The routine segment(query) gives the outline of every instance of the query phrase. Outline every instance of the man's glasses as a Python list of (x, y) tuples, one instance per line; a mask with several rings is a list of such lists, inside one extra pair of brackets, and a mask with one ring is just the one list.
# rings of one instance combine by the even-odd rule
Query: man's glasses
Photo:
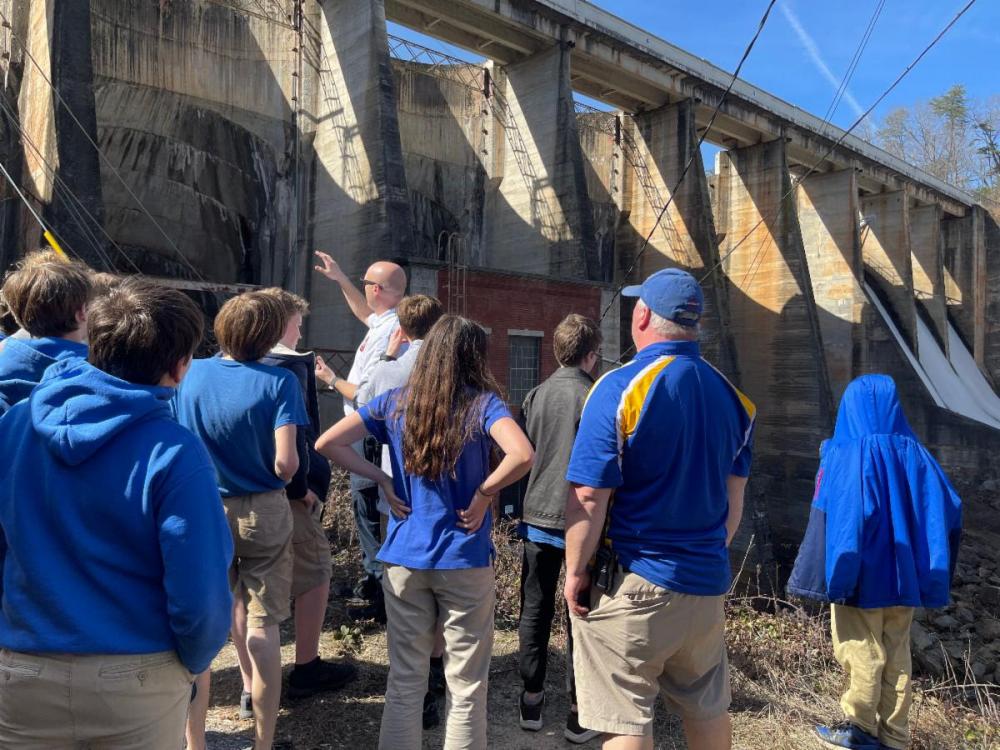
[(376, 286), (380, 286), (379, 282), (374, 281), (361, 277), (360, 280), (363, 286), (371, 285)]

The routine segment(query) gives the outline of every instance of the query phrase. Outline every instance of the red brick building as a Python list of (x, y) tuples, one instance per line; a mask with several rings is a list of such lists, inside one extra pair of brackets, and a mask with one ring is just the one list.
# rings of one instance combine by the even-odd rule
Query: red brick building
[[(443, 268), (436, 271), (436, 294), (447, 310), (460, 313), (482, 324), (490, 333), (489, 363), (494, 375), (504, 388), (509, 404), (518, 408), (528, 391), (551, 374), (558, 366), (552, 348), (552, 331), (567, 314), (576, 313), (600, 320), (603, 287), (590, 283), (572, 282), (491, 270), (468, 270), (465, 275), (463, 294), (453, 274)], [(425, 289), (413, 289), (420, 292), (433, 293)]]

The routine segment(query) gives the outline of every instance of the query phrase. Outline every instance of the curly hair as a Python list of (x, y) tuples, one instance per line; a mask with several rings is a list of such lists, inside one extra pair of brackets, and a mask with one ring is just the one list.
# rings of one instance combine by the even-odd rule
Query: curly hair
[(448, 475), (454, 477), (455, 466), (465, 446), (480, 435), (485, 397), (488, 393), (500, 394), (500, 389), (487, 364), (487, 335), (485, 330), (475, 322), (456, 315), (443, 315), (427, 334), (419, 353), (404, 397), (399, 400), (398, 410), (406, 415), (403, 436), (404, 467), (407, 473), (437, 481)]

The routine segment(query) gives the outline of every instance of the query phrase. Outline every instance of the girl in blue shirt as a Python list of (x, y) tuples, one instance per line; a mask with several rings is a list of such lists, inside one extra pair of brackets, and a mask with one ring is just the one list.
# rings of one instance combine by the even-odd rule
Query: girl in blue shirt
[[(513, 419), (487, 366), (487, 333), (477, 324), (460, 316), (446, 315), (428, 333), (407, 386), (384, 393), (328, 430), (317, 442), (316, 450), (348, 470), (379, 483), (393, 511), (379, 558), (386, 565), (383, 583), (387, 609), (390, 669), (380, 735), (380, 749), (406, 750), (421, 748), (421, 717), (436, 624), (442, 622), (446, 645), (444, 662), (449, 694), (444, 747), (486, 747), (486, 694), (493, 635), (495, 587), (490, 536), (493, 499), (499, 491), (528, 473), (534, 455), (529, 441)], [(390, 448), (393, 478), (358, 456), (350, 446), (370, 433)], [(490, 454), (494, 441), (504, 455), (496, 469), (490, 471)]]

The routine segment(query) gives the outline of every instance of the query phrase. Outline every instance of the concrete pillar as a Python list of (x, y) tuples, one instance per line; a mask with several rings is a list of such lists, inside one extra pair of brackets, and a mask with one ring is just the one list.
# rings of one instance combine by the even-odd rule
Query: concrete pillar
[[(620, 227), (618, 245), (622, 266), (629, 267), (641, 251), (634, 277), (637, 281), (662, 268), (677, 267), (688, 270), (703, 281), (706, 305), (702, 336), (702, 349), (707, 358), (734, 378), (737, 373), (735, 352), (726, 328), (729, 318), (725, 276), (715, 270), (719, 259), (719, 250), (709, 190), (696, 132), (693, 101), (685, 101), (624, 118), (621, 148), (625, 175), (623, 201), (628, 218)], [(694, 156), (684, 179), (680, 179), (685, 165)], [(641, 250), (645, 237), (650, 237), (649, 246)], [(666, 204), (667, 209), (657, 226), (657, 219)]]
[(819, 445), (832, 431), (832, 405), (821, 334), (815, 308), (809, 270), (801, 238), (782, 139), (722, 153), (718, 155), (718, 230), (724, 237), (719, 248), (730, 285), (731, 329), (739, 362), (741, 388), (758, 406), (754, 495), (759, 495), (774, 533), (774, 554), (779, 560), (791, 557), (808, 513)]
[(600, 280), (601, 270), (595, 242), (584, 162), (577, 131), (570, 77), (570, 50), (558, 44), (504, 69), (505, 75), (496, 75), (491, 107), (502, 129), (498, 146), (501, 180), (488, 228), (487, 265), (502, 269), (580, 279)]
[(44, 202), (51, 202), (54, 193), (52, 177), (44, 162), (56, 165), (55, 97), (45, 79), (52, 80), (52, 53), (53, 1), (48, 1), (28, 3), (27, 52), (39, 63), (40, 71), (25, 54), (24, 71), (18, 105), (25, 140), (30, 140), (38, 150), (33, 149), (25, 142), (24, 147), (24, 159), (25, 163), (24, 186), (28, 192)]
[(815, 301), (834, 405), (856, 373), (855, 354), (861, 332), (862, 313), (866, 302), (859, 280), (862, 275), (858, 213), (858, 195), (855, 172), (851, 169), (833, 172), (812, 174), (804, 180), (795, 192), (796, 208)]
[[(693, 270), (706, 268), (700, 252), (712, 253), (708, 245), (715, 246), (714, 228), (711, 224), (711, 214), (701, 202), (701, 184), (704, 174), (699, 155), (678, 187), (678, 180), (696, 142), (691, 142), (693, 115), (690, 100), (624, 118), (622, 147), (627, 179), (626, 205), (629, 220), (621, 232), (620, 250), (624, 260), (631, 261), (639, 251), (646, 237), (650, 237), (649, 246), (639, 260), (638, 277), (644, 277), (664, 267), (678, 267)], [(657, 226), (657, 218), (668, 201), (670, 205)], [(669, 200), (676, 185), (677, 193)]]
[(941, 228), (942, 209), (937, 205), (911, 207), (909, 211), (910, 225), (909, 231), (912, 257), (913, 287), (916, 299), (932, 322), (935, 335), (946, 354), (949, 346), (948, 325)]
[(983, 290), (984, 326), (983, 366), (993, 381), (994, 388), (1000, 390), (1000, 227), (992, 214), (982, 211), (984, 223), (983, 264), (982, 282), (977, 283), (977, 288)]
[(618, 239), (619, 227), (623, 220), (623, 183), (624, 174), (621, 141), (616, 136), (625, 115), (620, 112), (584, 113), (576, 115), (580, 144), (584, 159), (588, 193), (593, 213), (596, 250), (599, 260), (601, 281), (612, 282), (615, 278), (617, 267), (622, 259), (618, 249)]
[[(98, 155), (91, 143), (97, 140), (91, 45), (90, 0), (68, 3), (51, 0), (37, 0), (28, 4), (27, 54), (23, 62), (23, 79), (18, 104), (24, 134), (22, 138), (26, 168), (24, 184), (28, 192), (42, 202), (43, 217), (61, 240), (66, 251), (96, 269), (110, 269), (100, 228), (102, 220), (101, 169)], [(94, 220), (83, 217), (88, 212)], [(39, 236), (27, 231), (26, 236)]]
[(946, 303), (949, 316), (966, 345), (973, 353), (977, 363), (983, 367), (985, 355), (985, 317), (987, 304), (986, 295), (986, 235), (985, 222), (988, 215), (981, 207), (971, 207), (965, 217), (944, 219), (941, 223), (941, 230)]
[[(403, 163), (383, 0), (323, 0), (320, 4), (320, 31), (315, 110), (314, 159), (314, 182), (311, 211), (311, 246), (330, 252), (355, 282), (372, 262), (379, 259), (404, 259), (414, 253), (410, 208)], [(310, 346), (344, 349), (353, 348), (364, 334), (361, 326), (353, 321), (337, 286), (310, 274), (307, 278), (312, 311), (308, 337)]]
[(917, 352), (916, 312), (913, 288), (913, 277), (909, 227), (909, 198), (903, 190), (862, 197), (862, 211), (864, 224), (861, 235), (862, 259), (870, 278), (888, 304), (890, 314), (894, 316), (902, 335), (913, 352)]
[(608, 310), (607, 314), (601, 319), (602, 347), (602, 356), (604, 361), (600, 363), (602, 371), (608, 369), (612, 363), (618, 360), (623, 350), (629, 346), (630, 342), (622, 344), (621, 311), (620, 298), (612, 300), (613, 290), (601, 290), (600, 305), (601, 311)]

